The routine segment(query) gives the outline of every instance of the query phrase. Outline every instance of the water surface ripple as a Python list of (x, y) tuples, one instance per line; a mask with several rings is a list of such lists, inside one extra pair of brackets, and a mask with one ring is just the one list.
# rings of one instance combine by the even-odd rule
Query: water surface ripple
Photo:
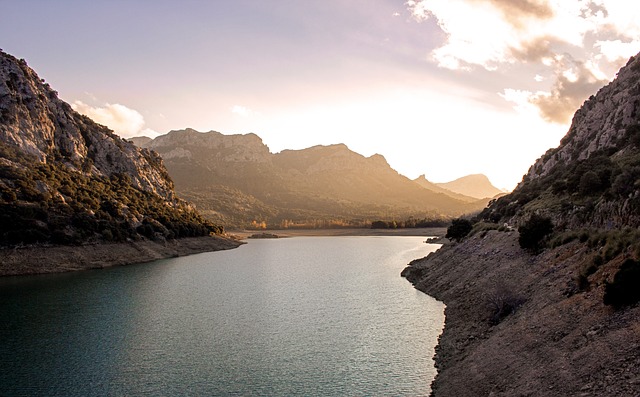
[(398, 274), (407, 263), (438, 248), (424, 243), (424, 237), (299, 237), (274, 240), (254, 240), (238, 249), (159, 261), (147, 264), (68, 274), (0, 279), (0, 396), (419, 396), (428, 395), (434, 372), (432, 355), (444, 322), (443, 305), (415, 289)]

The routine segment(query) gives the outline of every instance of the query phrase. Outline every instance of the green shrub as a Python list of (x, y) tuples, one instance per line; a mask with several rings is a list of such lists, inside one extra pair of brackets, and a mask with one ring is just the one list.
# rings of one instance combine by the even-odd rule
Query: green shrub
[(610, 305), (616, 308), (634, 304), (640, 301), (640, 263), (631, 259), (627, 259), (621, 266), (615, 275), (612, 283), (606, 283), (603, 301), (606, 305)]
[(543, 241), (545, 237), (552, 233), (553, 229), (553, 224), (550, 218), (544, 217), (534, 213), (525, 223), (518, 228), (520, 234), (519, 239), (519, 245), (523, 248), (535, 253), (539, 252), (543, 245)]
[(460, 241), (470, 233), (474, 225), (469, 220), (461, 218), (453, 219), (451, 226), (448, 227), (445, 237), (452, 240)]

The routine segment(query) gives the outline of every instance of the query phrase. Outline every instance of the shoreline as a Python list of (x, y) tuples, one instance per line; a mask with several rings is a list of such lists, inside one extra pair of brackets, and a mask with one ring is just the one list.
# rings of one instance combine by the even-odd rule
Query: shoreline
[[(640, 377), (634, 376), (640, 356), (640, 306), (636, 305), (621, 311), (615, 311), (601, 303), (605, 280), (615, 269), (615, 260), (603, 267), (601, 278), (593, 279), (590, 288), (579, 292), (574, 286), (576, 276), (593, 255), (585, 244), (574, 242), (532, 256), (519, 247), (517, 232), (490, 232), (469, 237), (462, 242), (445, 245), (427, 257), (412, 261), (401, 274), (419, 290), (445, 303), (445, 327), (439, 338), (434, 359), (438, 372), (432, 384), (432, 396), (444, 397), (507, 396), (537, 396), (560, 397), (569, 396), (636, 395), (640, 387)], [(496, 318), (496, 309), (509, 306), (511, 310)]]
[(241, 239), (246, 239), (253, 235), (265, 233), (276, 235), (283, 238), (285, 237), (344, 236), (407, 236), (430, 237), (443, 237), (446, 233), (447, 227), (439, 227), (437, 228), (412, 228), (390, 229), (355, 228), (315, 229), (276, 229), (254, 230), (236, 230), (228, 231), (228, 234)]
[(191, 237), (161, 242), (156, 242), (148, 240), (120, 243), (108, 243), (74, 246), (35, 246), (19, 248), (10, 248), (0, 249), (0, 277), (33, 275), (57, 273), (97, 269), (143, 263), (161, 259), (236, 248), (245, 243), (234, 239), (218, 236), (205, 236), (201, 237)]
[(239, 230), (227, 232), (227, 237), (215, 236), (193, 237), (158, 242), (147, 240), (119, 243), (101, 243), (76, 246), (30, 246), (0, 249), (0, 277), (23, 276), (89, 270), (143, 263), (161, 259), (236, 248), (241, 245), (252, 235), (264, 232), (277, 235), (277, 238), (317, 236), (410, 236), (432, 237), (445, 235), (446, 228), (369, 229), (359, 229), (294, 229), (261, 231), (257, 230)]

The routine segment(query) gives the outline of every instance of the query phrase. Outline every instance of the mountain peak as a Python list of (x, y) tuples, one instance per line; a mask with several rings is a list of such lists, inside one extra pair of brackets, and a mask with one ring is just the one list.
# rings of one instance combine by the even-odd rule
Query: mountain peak
[(494, 197), (505, 192), (497, 188), (492, 184), (487, 176), (483, 174), (471, 174), (446, 183), (437, 183), (436, 185), (456, 193), (462, 194), (466, 196), (473, 197), (478, 199)]

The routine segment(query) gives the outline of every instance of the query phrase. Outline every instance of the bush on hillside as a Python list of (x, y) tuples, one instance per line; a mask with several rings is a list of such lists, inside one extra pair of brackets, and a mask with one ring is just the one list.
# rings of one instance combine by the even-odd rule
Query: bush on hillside
[(628, 258), (621, 266), (615, 275), (612, 283), (606, 283), (603, 301), (606, 305), (610, 305), (616, 308), (634, 304), (640, 301), (640, 262)]
[(472, 222), (466, 219), (460, 218), (453, 220), (451, 226), (448, 227), (445, 237), (452, 240), (460, 241), (470, 233), (473, 227)]
[(543, 245), (543, 241), (545, 237), (552, 233), (553, 229), (553, 224), (550, 218), (542, 216), (534, 213), (529, 219), (529, 220), (519, 227), (518, 230), (520, 234), (519, 239), (519, 244), (522, 248), (534, 253), (539, 252)]

